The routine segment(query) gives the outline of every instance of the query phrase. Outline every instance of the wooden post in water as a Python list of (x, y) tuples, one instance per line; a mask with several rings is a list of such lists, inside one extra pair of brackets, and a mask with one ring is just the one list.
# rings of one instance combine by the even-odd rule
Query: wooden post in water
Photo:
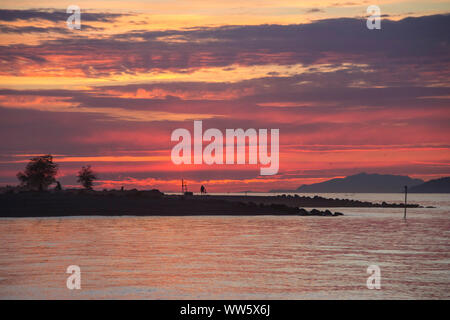
[(405, 191), (405, 199), (404, 214), (404, 219), (406, 219), (407, 205), (407, 186), (404, 187)]

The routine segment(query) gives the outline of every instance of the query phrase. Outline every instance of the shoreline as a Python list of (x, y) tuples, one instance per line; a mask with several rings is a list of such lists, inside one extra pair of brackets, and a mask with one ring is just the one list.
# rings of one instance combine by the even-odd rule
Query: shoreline
[[(240, 216), (339, 216), (343, 213), (315, 209), (307, 210), (303, 208), (364, 207), (405, 207), (400, 204), (380, 204), (344, 199), (332, 199), (320, 197), (278, 196), (250, 196), (194, 195), (167, 195), (157, 190), (143, 191), (134, 190), (120, 191), (103, 191), (66, 190), (62, 191), (5, 193), (0, 194), (0, 217), (6, 218), (88, 216)], [(407, 207), (416, 208), (421, 206), (415, 204), (411, 204)]]

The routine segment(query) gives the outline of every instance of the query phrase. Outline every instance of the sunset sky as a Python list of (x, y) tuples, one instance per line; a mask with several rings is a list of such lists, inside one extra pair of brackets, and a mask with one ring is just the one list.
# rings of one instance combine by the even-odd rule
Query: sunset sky
[[(34, 155), (53, 154), (60, 169), (58, 179), (64, 187), (76, 186), (76, 174), (82, 165), (90, 165), (101, 176), (95, 188), (157, 188), (163, 191), (179, 191), (181, 178), (187, 179), (190, 190), (197, 192), (203, 183), (210, 192), (265, 191), (272, 189), (294, 189), (301, 185), (362, 172), (406, 175), (427, 180), (450, 175), (450, 1), (434, 1), (286, 0), (178, 0), (26, 1), (0, 1), (0, 185), (18, 184), (16, 175)], [(169, 156), (175, 143), (170, 140), (172, 131), (180, 127), (193, 131), (193, 120), (203, 120), (203, 129), (280, 128), (280, 169), (276, 176), (260, 176), (259, 165), (174, 165)], [(66, 27), (66, 7), (76, 3), (81, 9), (81, 30), (72, 30)], [(368, 30), (366, 26), (368, 5), (379, 5), (382, 15), (381, 30)]]

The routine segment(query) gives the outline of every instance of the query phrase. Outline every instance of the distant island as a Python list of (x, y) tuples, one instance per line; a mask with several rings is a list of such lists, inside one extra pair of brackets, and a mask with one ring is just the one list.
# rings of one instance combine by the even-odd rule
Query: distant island
[(360, 173), (359, 174), (348, 176), (344, 178), (339, 178), (333, 179), (319, 183), (303, 185), (294, 190), (279, 190), (278, 188), (269, 192), (284, 192), (307, 193), (399, 193), (404, 192), (404, 186), (408, 186), (408, 192), (419, 193), (446, 193), (450, 192), (450, 177), (433, 180), (426, 182), (420, 179), (414, 179), (407, 176)]

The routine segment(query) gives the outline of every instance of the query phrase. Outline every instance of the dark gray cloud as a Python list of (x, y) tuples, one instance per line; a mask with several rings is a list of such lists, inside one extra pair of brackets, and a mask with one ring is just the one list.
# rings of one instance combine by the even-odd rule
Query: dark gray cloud
[[(64, 97), (68, 101), (85, 108), (122, 108), (130, 110), (147, 110), (186, 113), (211, 113), (219, 115), (237, 116), (242, 113), (265, 111), (315, 113), (351, 109), (357, 107), (404, 109), (422, 109), (425, 103), (428, 108), (444, 108), (448, 105), (449, 88), (432, 86), (435, 74), (424, 75), (418, 78), (412, 76), (408, 70), (386, 72), (386, 69), (368, 71), (364, 68), (352, 67), (344, 70), (303, 73), (291, 76), (272, 76), (230, 83), (226, 82), (213, 83), (209, 82), (167, 82), (147, 84), (134, 84), (118, 86), (104, 86), (82, 91), (72, 90), (0, 90), (0, 95), (11, 96), (41, 96)], [(156, 92), (155, 97), (144, 97), (146, 93)], [(418, 68), (417, 75), (428, 70)], [(144, 96), (132, 97), (139, 92), (144, 93)], [(288, 103), (288, 107), (283, 107), (283, 102)], [(434, 71), (439, 75), (439, 70)]]
[(325, 12), (325, 10), (318, 8), (310, 8), (312, 9), (308, 9), (304, 12), (307, 13), (321, 13)]
[[(50, 55), (74, 57), (67, 68), (82, 70), (87, 78), (118, 73), (129, 73), (167, 70), (177, 72), (183, 72), (204, 67), (220, 67), (227, 68), (233, 65), (255, 65), (274, 64), (287, 65), (299, 63), (310, 65), (318, 63), (340, 64), (345, 63), (367, 64), (378, 69), (393, 70), (408, 66), (413, 73), (417, 68), (444, 71), (442, 67), (450, 63), (450, 35), (446, 30), (450, 29), (450, 15), (436, 15), (414, 18), (408, 18), (398, 21), (383, 20), (381, 30), (368, 30), (364, 19), (343, 18), (322, 20), (308, 24), (292, 25), (225, 26), (212, 28), (193, 28), (185, 30), (150, 31), (134, 31), (109, 37), (72, 37), (44, 42), (38, 45), (17, 45), (0, 48), (0, 60), (8, 62), (23, 58), (42, 63), (46, 63)], [(23, 65), (6, 67), (3, 72), (18, 73)], [(86, 60), (95, 61), (92, 65), (86, 64)]]
[[(69, 34), (74, 32), (66, 27), (42, 27), (26, 26), (20, 27), (16, 26), (0, 25), (0, 33), (14, 33), (18, 34), (39, 33), (50, 33)], [(96, 31), (103, 30), (103, 28), (99, 28), (95, 27), (85, 24), (82, 25), (82, 30), (91, 30)]]
[[(6, 9), (0, 9), (0, 21), (5, 21), (10, 22), (20, 20), (31, 20), (38, 19), (51, 21), (53, 22), (66, 21), (69, 15), (65, 10), (58, 10), (50, 9), (46, 10), (42, 9), (12, 10)], [(126, 14), (108, 13), (84, 12), (81, 9), (82, 16), (82, 20), (87, 21), (110, 22), (121, 16), (127, 15)]]

